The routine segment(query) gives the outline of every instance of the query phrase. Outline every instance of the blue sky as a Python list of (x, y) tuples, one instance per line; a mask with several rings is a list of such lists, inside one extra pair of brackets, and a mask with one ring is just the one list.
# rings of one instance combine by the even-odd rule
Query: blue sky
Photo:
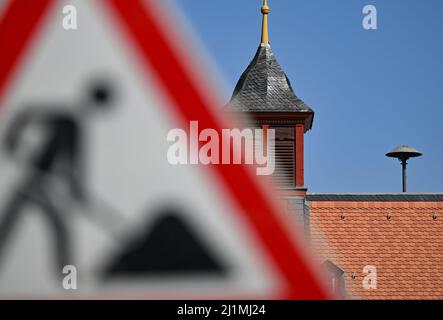
[[(290, 79), (297, 95), (316, 111), (313, 129), (305, 137), (305, 180), (310, 192), (401, 192), (401, 167), (397, 160), (387, 158), (383, 155), (394, 147), (403, 144), (411, 145), (424, 153), (424, 157), (410, 161), (408, 186), (410, 192), (443, 192), (443, 36), (443, 0), (385, 0), (371, 1), (349, 0), (268, 0), (271, 11), (269, 18), (270, 43), (278, 60)], [(175, 0), (211, 56), (232, 90), (241, 74), (253, 57), (259, 43), (261, 23), (261, 0)], [(378, 12), (378, 30), (368, 31), (362, 28), (362, 8), (368, 4), (376, 5)]]

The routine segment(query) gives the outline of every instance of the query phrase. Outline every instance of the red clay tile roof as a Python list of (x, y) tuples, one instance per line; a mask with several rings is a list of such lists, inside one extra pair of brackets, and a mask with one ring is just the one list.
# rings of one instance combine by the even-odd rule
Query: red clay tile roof
[[(322, 260), (330, 260), (344, 271), (347, 298), (354, 299), (443, 299), (443, 201), (392, 201), (322, 201), (316, 200), (310, 201), (311, 231), (312, 243)], [(368, 265), (375, 266), (377, 273), (377, 288), (369, 290), (363, 288), (363, 279), (367, 274), (363, 272), (363, 268)]]

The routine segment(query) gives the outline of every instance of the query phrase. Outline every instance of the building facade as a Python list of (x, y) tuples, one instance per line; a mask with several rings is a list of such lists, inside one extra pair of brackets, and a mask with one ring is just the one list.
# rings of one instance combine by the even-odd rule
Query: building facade
[(250, 121), (246, 126), (276, 129), (275, 149), (276, 169), (272, 178), (281, 200), (288, 214), (292, 215), (323, 266), (331, 287), (338, 297), (346, 299), (443, 299), (443, 194), (318, 194), (308, 192), (304, 180), (304, 135), (313, 127), (314, 111), (296, 95), (288, 78), (277, 61), (269, 43), (268, 28), (269, 7), (266, 0), (261, 9), (263, 16), (261, 42), (253, 59), (238, 81), (231, 99), (226, 108), (229, 112), (246, 113)]

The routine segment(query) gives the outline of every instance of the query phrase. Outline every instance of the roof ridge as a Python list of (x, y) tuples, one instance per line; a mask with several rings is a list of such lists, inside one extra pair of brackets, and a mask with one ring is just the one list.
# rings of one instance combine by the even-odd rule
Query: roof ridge
[(325, 201), (338, 202), (359, 201), (366, 202), (364, 201), (386, 202), (384, 201), (393, 202), (405, 201), (414, 202), (443, 202), (443, 193), (358, 193), (334, 193), (309, 193), (306, 197), (308, 201)]

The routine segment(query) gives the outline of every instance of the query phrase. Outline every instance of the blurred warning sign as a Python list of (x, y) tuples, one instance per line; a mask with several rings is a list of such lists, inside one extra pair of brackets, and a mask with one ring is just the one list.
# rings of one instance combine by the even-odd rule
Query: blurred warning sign
[[(244, 165), (171, 165), (166, 158), (170, 143), (166, 138), (172, 128), (188, 128), (189, 121), (198, 121), (201, 128), (212, 128), (217, 131), (230, 127), (222, 112), (209, 78), (187, 39), (178, 36), (174, 18), (159, 1), (19, 0), (7, 1), (0, 22), (0, 236), (0, 297), (42, 297), (60, 295), (88, 297), (149, 298), (326, 298), (312, 268), (265, 188)], [(63, 7), (69, 4), (77, 9), (77, 29), (67, 31), (63, 26)]]

